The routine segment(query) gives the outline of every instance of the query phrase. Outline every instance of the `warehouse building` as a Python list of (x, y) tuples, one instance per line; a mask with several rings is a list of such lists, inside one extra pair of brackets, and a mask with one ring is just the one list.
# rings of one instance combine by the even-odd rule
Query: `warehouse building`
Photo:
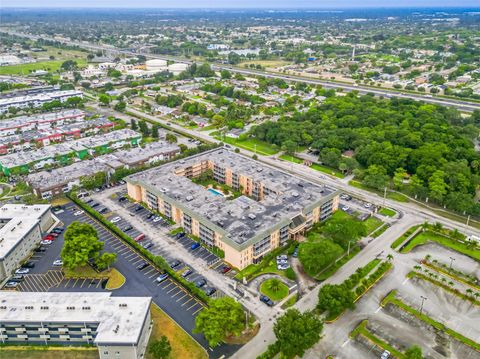
[(5, 204), (0, 210), (0, 282), (8, 276), (29, 256), (32, 251), (41, 241), (43, 232), (47, 231), (54, 222), (50, 209), (50, 205), (36, 205), (30, 206), (19, 204)]
[[(288, 239), (301, 240), (304, 234), (313, 224), (330, 216), (338, 207), (338, 191), (332, 188), (311, 183), (238, 154), (222, 149), (216, 149), (132, 175), (126, 178), (129, 196), (138, 202), (142, 202), (182, 226), (185, 231), (199, 238), (203, 244), (221, 249), (225, 254), (225, 260), (241, 270), (252, 263), (257, 263), (265, 254), (286, 243)], [(226, 186), (230, 189), (227, 193), (192, 182), (205, 174), (210, 174), (213, 181)], [(231, 195), (240, 192), (239, 196)]]
[(10, 291), (0, 293), (0, 336), (2, 343), (25, 343), (37, 345), (59, 344), (72, 345), (79, 345), (92, 344), (98, 347), (100, 359), (137, 359), (144, 357), (152, 327), (150, 311), (151, 297), (112, 297), (111, 293), (75, 292), (20, 292)]

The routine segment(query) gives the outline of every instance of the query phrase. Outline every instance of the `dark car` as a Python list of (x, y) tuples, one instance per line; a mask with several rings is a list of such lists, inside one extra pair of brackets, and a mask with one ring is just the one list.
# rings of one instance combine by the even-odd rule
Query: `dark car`
[(189, 268), (187, 269), (182, 273), (182, 277), (185, 278), (194, 272)]
[(261, 301), (269, 306), (273, 306), (274, 304), (272, 300), (268, 297), (264, 295), (260, 296), (260, 301)]
[(194, 250), (200, 247), (200, 244), (196, 242), (191, 245), (191, 250)]
[(206, 289), (205, 292), (206, 295), (209, 296), (213, 295), (216, 291), (216, 288), (212, 287), (210, 287)]
[(127, 200), (127, 198), (125, 197), (121, 197), (117, 200), (120, 202), (123, 202)]
[(146, 268), (146, 266), (147, 268), (149, 264), (147, 262), (143, 262), (137, 266), (137, 270), (142, 270)]
[(39, 252), (44, 252), (46, 251), (46, 247), (42, 246), (40, 246), (36, 248), (35, 249), (34, 251), (38, 253)]
[(51, 231), (54, 233), (61, 234), (63, 231), (58, 228), (55, 228)]
[(100, 204), (96, 202), (92, 202), (94, 203), (91, 203), (90, 207), (94, 208), (100, 205)]
[(134, 228), (130, 225), (128, 225), (122, 228), (123, 233), (124, 232), (127, 232), (133, 229)]
[(102, 214), (107, 212), (108, 210), (108, 208), (104, 207), (103, 207), (99, 209), (99, 213), (103, 213)]
[(153, 245), (153, 243), (151, 242), (144, 242), (146, 243), (142, 243), (141, 245), (144, 249), (148, 249), (152, 247)]
[(292, 255), (294, 258), (297, 258), (298, 256), (299, 247), (297, 246), (296, 246), (294, 251)]
[(32, 261), (28, 261), (26, 262), (20, 267), (25, 268), (33, 268), (35, 267), (35, 263), (31, 262)]
[(144, 210), (144, 207), (139, 205), (135, 207), (135, 212), (138, 212), (142, 210), (143, 208)]
[(150, 212), (146, 217), (148, 219), (152, 219), (150, 218), (154, 217), (154, 214)]
[(181, 262), (182, 261), (176, 260), (175, 260), (171, 262), (170, 265), (170, 266), (172, 269), (177, 267), (180, 266)]
[(179, 232), (181, 233), (177, 233), (175, 236), (176, 239), (180, 239), (184, 237), (185, 237), (186, 234), (183, 232)]
[(206, 280), (202, 278), (203, 279), (198, 280), (195, 284), (197, 288), (200, 288), (206, 285), (207, 281)]

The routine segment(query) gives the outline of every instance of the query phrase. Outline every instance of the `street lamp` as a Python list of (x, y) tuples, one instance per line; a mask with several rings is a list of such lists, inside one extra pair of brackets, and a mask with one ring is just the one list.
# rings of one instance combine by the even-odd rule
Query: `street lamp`
[(349, 256), (350, 248), (350, 244), (353, 242), (351, 241), (348, 242), (347, 257)]
[(449, 257), (451, 261), (450, 264), (450, 269), (452, 269), (452, 265), (454, 260), (456, 259), (452, 257)]
[(421, 295), (422, 296), (420, 296), (422, 300), (420, 310), (420, 314), (422, 314), (423, 307), (424, 303), (424, 301), (428, 299), (428, 298)]

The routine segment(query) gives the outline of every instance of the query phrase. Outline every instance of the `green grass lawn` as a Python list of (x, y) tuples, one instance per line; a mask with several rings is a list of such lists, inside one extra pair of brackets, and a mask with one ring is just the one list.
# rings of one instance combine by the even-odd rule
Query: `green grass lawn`
[(417, 228), (421, 226), (419, 225), (415, 225), (410, 228), (403, 234), (392, 243), (390, 247), (393, 249), (397, 248), (402, 243), (413, 233), (414, 233)]
[[(384, 192), (369, 187), (357, 180), (351, 180), (348, 184), (357, 188), (372, 192), (377, 194), (383, 197), (384, 196)], [(400, 193), (394, 192), (388, 192), (387, 190), (387, 198), (400, 202), (404, 203), (409, 202), (409, 201), (408, 197)]]
[[(331, 175), (332, 175), (338, 178), (343, 178), (345, 177), (341, 172), (329, 167), (324, 166), (317, 163), (313, 163), (310, 167), (311, 168), (318, 171)], [(302, 164), (303, 163), (303, 159), (293, 156), (284, 154), (279, 157), (280, 159), (298, 164)]]
[[(262, 274), (271, 273), (278, 274), (284, 276), (285, 276), (285, 271), (277, 269), (276, 261), (273, 258), (266, 267), (257, 272), (259, 265), (255, 264), (251, 264), (236, 274), (235, 278), (240, 279), (244, 277), (252, 279)], [(249, 277), (253, 274), (251, 273), (255, 273), (251, 278)]]
[(452, 249), (460, 253), (468, 256), (480, 262), (480, 250), (472, 246), (468, 246), (465, 242), (448, 238), (448, 237), (443, 236), (429, 231), (425, 231), (418, 234), (410, 241), (408, 245), (404, 247), (401, 251), (401, 253), (407, 253), (417, 246), (422, 245), (428, 242), (435, 242), (441, 245)]
[(275, 146), (263, 141), (253, 138), (248, 138), (242, 141), (225, 136), (221, 137), (217, 135), (216, 138), (224, 142), (250, 151), (255, 152), (255, 150), (257, 154), (268, 156), (276, 154), (279, 150)]
[(297, 157), (289, 155), (283, 154), (285, 155), (281, 155), (279, 158), (283, 160), (299, 164), (303, 163), (303, 160)]
[[(170, 343), (172, 349), (169, 358), (182, 359), (207, 359), (208, 356), (205, 350), (186, 332), (172, 319), (156, 305), (152, 303), (151, 308), (151, 316), (153, 323), (153, 327), (150, 339), (149, 344), (156, 340), (160, 340), (161, 336), (166, 336)], [(155, 358), (148, 352), (148, 346), (145, 357), (149, 359)]]
[(354, 339), (357, 335), (361, 335), (367, 338), (372, 342), (382, 349), (387, 350), (397, 358), (405, 358), (405, 355), (394, 348), (386, 342), (373, 334), (368, 330), (366, 326), (367, 326), (368, 320), (364, 320), (350, 333), (350, 337)]
[(378, 213), (385, 216), (392, 217), (396, 215), (398, 213), (392, 209), (388, 208), (383, 208), (379, 210)]
[[(31, 63), (22, 64), (7, 66), (0, 66), (0, 75), (27, 75), (31, 72), (37, 70), (45, 70), (51, 72), (57, 71), (65, 60), (52, 60), (48, 61), (43, 61)], [(75, 59), (79, 67), (85, 67), (87, 63), (85, 59)]]
[(290, 298), (282, 304), (281, 308), (283, 309), (287, 309), (294, 305), (297, 302), (298, 298), (298, 293), (297, 293), (293, 295)]
[(265, 281), (260, 285), (260, 292), (265, 295), (269, 297), (272, 301), (277, 301), (281, 300), (289, 295), (289, 290), (287, 286), (282, 282), (279, 283), (278, 290), (274, 291), (269, 287), (272, 282), (274, 279), (273, 278)]
[(379, 219), (375, 217), (371, 216), (363, 223), (366, 225), (368, 235), (369, 234), (371, 233), (383, 224), (383, 222)]
[(1, 353), (0, 358), (17, 359), (92, 359), (99, 359), (98, 348), (89, 348), (87, 349), (79, 348), (80, 349), (68, 347), (64, 348), (54, 347), (36, 347), (31, 349), (26, 346), (19, 348), (14, 346), (6, 347), (1, 346), (0, 349)]

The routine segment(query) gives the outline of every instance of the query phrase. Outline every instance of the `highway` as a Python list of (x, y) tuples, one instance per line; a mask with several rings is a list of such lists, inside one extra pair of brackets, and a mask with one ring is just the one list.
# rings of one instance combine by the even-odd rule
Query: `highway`
[[(417, 100), (429, 103), (447, 106), (454, 107), (463, 112), (472, 112), (477, 109), (480, 110), (480, 103), (471, 102), (462, 100), (442, 98), (437, 96), (405, 93), (393, 89), (375, 88), (359, 85), (354, 85), (290, 75), (276, 73), (235, 67), (230, 65), (212, 64), (212, 69), (217, 70), (227, 69), (232, 72), (253, 76), (263, 76), (269, 78), (281, 79), (287, 81), (301, 82), (316, 85), (321, 85), (325, 88), (332, 89), (342, 89), (345, 91), (357, 91), (361, 94), (373, 93), (375, 96), (393, 97)], [(179, 62), (179, 63), (192, 64), (191, 60), (162, 55), (147, 53), (142, 53), (126, 50), (122, 50), (111, 46), (91, 44), (92, 43), (69, 41), (71, 40), (39, 36), (11, 31), (7, 31), (9, 34), (28, 38), (34, 40), (45, 40), (56, 41), (86, 49), (96, 51), (107, 51), (115, 54), (122, 55), (135, 56), (142, 55), (148, 58)]]

